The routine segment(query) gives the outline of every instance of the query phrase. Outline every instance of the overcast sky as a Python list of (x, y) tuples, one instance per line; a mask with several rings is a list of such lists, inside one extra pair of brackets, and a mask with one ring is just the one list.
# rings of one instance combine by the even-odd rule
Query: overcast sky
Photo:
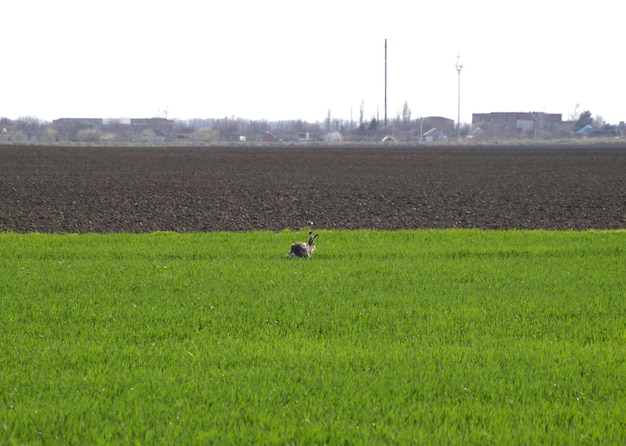
[(588, 110), (614, 124), (626, 119), (626, 56), (624, 44), (625, 8), (620, 0), (573, 1), (533, 0), (512, 2), (499, 0), (454, 0), (361, 2), (337, 0), (302, 2), (290, 0), (230, 0), (216, 3), (197, 0), (22, 0), (4, 2), (0, 9), (0, 48), (2, 52), (0, 75), (0, 115), (12, 119), (30, 115), (47, 121), (62, 117), (168, 117), (172, 119), (238, 117), (249, 119), (284, 119), (325, 120), (329, 109), (333, 117), (358, 120), (360, 105), (364, 105), (365, 119), (384, 115), (384, 41), (388, 46), (388, 117), (396, 117), (406, 100), (415, 119), (421, 116), (442, 116), (457, 120), (457, 54), (461, 55), (461, 122), (471, 122), (471, 113), (530, 111), (562, 113), (565, 120), (576, 111)]

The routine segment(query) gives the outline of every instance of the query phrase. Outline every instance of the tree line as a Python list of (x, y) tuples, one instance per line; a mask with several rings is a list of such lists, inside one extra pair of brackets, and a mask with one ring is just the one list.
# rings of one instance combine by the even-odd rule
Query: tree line
[(163, 118), (129, 119), (102, 119), (66, 118), (47, 122), (32, 116), (24, 116), (14, 120), (0, 117), (0, 141), (11, 142), (128, 142), (137, 141), (142, 142), (185, 140), (201, 142), (240, 141), (249, 141), (262, 140), (270, 134), (275, 141), (322, 140), (330, 134), (338, 133), (348, 140), (377, 140), (389, 134), (403, 134), (403, 139), (413, 138), (420, 124), (419, 120), (412, 120), (410, 109), (405, 102), (403, 110), (384, 128), (378, 116), (365, 119), (363, 104), (356, 119), (344, 119), (333, 116), (329, 108), (325, 121), (309, 122), (301, 119), (272, 121), (263, 119), (253, 120), (233, 116), (216, 119), (198, 119), (180, 120)]

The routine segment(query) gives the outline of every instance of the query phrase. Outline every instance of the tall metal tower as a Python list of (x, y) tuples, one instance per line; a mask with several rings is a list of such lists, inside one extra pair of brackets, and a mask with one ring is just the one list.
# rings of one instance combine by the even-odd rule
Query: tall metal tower
[(457, 139), (460, 139), (460, 120), (461, 100), (461, 71), (463, 67), (463, 63), (460, 57), (460, 54), (457, 54), (455, 66), (458, 73), (458, 105), (457, 128)]

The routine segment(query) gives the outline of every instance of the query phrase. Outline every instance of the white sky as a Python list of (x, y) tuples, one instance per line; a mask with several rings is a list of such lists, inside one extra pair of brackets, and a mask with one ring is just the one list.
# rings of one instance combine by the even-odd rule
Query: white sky
[(363, 2), (336, 0), (298, 2), (291, 0), (232, 0), (217, 2), (194, 0), (14, 0), (0, 5), (0, 115), (12, 119), (27, 115), (47, 120), (63, 117), (100, 117), (105, 118), (166, 116), (172, 119), (238, 117), (249, 119), (284, 119), (325, 120), (329, 109), (333, 117), (357, 120), (362, 100), (367, 121), (377, 114), (384, 117), (384, 39), (388, 40), (388, 118), (396, 117), (406, 100), (414, 117), (434, 115), (457, 119), (457, 86), (456, 55), (460, 54), (464, 64), (461, 74), (461, 121), (471, 123), (471, 113), (527, 111), (561, 112), (566, 120), (579, 103), (578, 112), (588, 110), (614, 124), (626, 119), (626, 55), (624, 46), (626, 10), (622, 0), (571, 1), (541, 0), (513, 1), (491, 0), (452, 0)]

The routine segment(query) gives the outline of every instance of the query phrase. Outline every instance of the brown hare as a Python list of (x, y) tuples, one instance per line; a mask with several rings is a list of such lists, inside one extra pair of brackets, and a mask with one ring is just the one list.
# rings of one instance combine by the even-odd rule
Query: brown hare
[(302, 242), (296, 243), (291, 245), (291, 251), (287, 255), (287, 256), (307, 259), (310, 258), (315, 249), (315, 240), (318, 236), (317, 233), (314, 237), (311, 232), (309, 232), (308, 239), (308, 243)]

